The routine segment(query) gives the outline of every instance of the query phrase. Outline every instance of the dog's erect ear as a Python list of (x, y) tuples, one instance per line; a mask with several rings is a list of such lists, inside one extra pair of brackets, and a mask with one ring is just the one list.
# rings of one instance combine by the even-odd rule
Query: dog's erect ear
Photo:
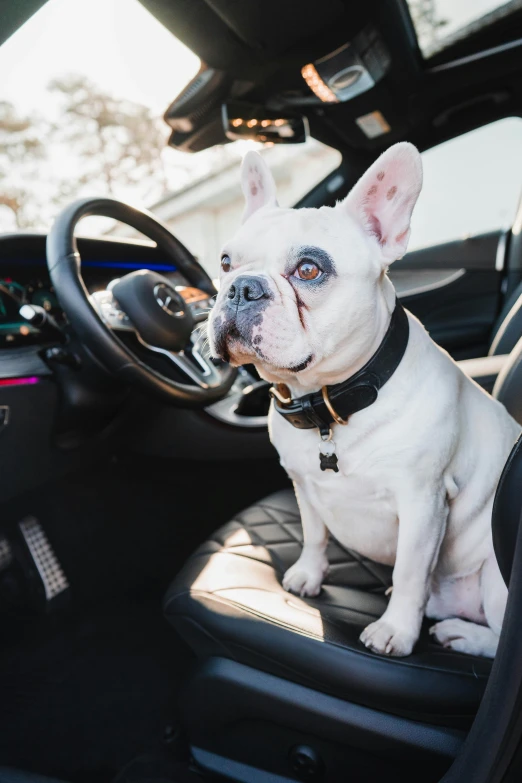
[(410, 234), (410, 224), (412, 212), (422, 187), (422, 168), (421, 157), (417, 149), (410, 143), (402, 142), (391, 147), (381, 155), (356, 184), (345, 200), (337, 206), (341, 209), (347, 209), (363, 226), (366, 232), (377, 240), (380, 246), (385, 266), (403, 256), (406, 251)]
[(277, 206), (276, 193), (276, 186), (272, 175), (267, 165), (263, 159), (257, 152), (249, 151), (244, 157), (241, 168), (241, 184), (245, 200), (245, 207), (242, 220), (243, 224), (255, 211), (265, 206)]

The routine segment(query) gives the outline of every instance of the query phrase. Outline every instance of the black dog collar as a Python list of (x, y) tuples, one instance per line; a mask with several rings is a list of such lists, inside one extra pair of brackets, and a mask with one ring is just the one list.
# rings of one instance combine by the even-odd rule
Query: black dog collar
[(284, 384), (278, 384), (270, 389), (277, 412), (296, 428), (303, 429), (318, 428), (322, 437), (326, 438), (330, 432), (330, 427), (332, 423), (346, 424), (349, 416), (371, 405), (377, 398), (379, 389), (387, 382), (399, 365), (404, 355), (408, 343), (409, 333), (409, 324), (407, 314), (397, 299), (388, 329), (377, 351), (364, 367), (349, 379), (335, 385), (323, 387), (321, 391), (305, 395), (292, 400), (288, 387)]

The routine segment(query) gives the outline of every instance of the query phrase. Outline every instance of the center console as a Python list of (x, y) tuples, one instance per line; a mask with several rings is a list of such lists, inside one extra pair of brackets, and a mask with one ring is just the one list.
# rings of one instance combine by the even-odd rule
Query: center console
[(223, 399), (206, 408), (207, 413), (222, 423), (242, 428), (259, 429), (266, 429), (267, 425), (270, 400), (269, 392), (270, 384), (258, 378), (254, 370), (241, 367), (238, 371), (237, 379), (227, 396)]

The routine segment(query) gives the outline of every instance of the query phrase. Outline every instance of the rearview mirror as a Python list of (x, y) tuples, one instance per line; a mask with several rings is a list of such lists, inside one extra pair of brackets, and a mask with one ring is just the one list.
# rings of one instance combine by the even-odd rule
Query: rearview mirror
[(230, 101), (222, 105), (222, 117), (225, 134), (229, 140), (249, 139), (263, 143), (292, 144), (306, 142), (308, 130), (308, 123), (304, 116), (293, 114), (285, 110), (280, 112), (269, 110), (260, 104), (253, 104), (235, 101)]

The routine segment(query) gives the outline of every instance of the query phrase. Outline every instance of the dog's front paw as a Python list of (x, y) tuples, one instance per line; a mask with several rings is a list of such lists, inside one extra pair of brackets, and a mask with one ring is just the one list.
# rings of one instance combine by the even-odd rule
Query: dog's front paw
[(444, 647), (462, 653), (493, 658), (496, 653), (499, 637), (487, 626), (483, 626), (458, 618), (450, 618), (437, 623), (430, 628), (430, 634)]
[(406, 656), (410, 655), (417, 639), (417, 634), (413, 632), (397, 628), (391, 623), (381, 618), (381, 619), (367, 626), (362, 633), (360, 637), (361, 642), (368, 648), (377, 653), (400, 657)]
[(313, 597), (319, 595), (324, 577), (328, 570), (328, 566), (327, 562), (322, 560), (314, 564), (309, 562), (303, 562), (300, 558), (285, 574), (283, 580), (283, 586), (286, 591), (305, 597)]

